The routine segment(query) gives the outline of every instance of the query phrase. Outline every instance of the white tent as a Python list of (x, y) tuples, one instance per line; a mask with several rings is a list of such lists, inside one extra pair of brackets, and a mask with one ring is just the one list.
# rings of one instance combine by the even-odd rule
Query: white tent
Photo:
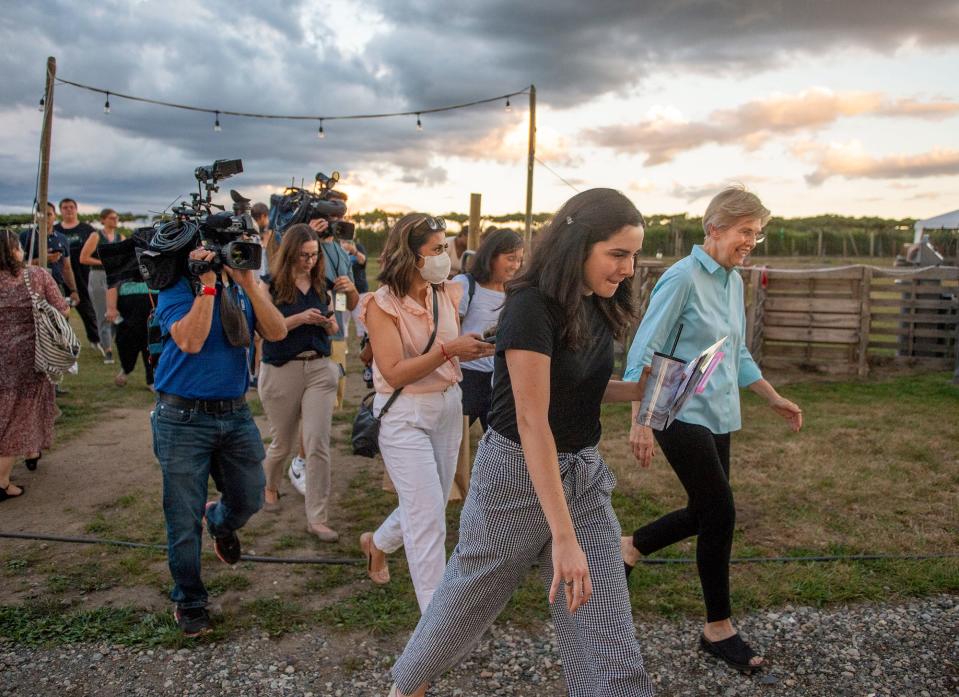
[(959, 229), (959, 209), (946, 213), (924, 220), (920, 220), (915, 223), (914, 243), (919, 243), (925, 230), (952, 229), (954, 230)]

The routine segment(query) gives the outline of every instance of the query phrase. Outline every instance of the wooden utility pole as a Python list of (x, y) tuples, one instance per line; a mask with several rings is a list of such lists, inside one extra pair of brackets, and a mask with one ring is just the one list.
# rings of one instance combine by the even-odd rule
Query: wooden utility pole
[(481, 204), (481, 194), (477, 193), (472, 193), (470, 197), (470, 213), (468, 243), (467, 248), (474, 251), (478, 249), (479, 244), (480, 232)]
[(53, 56), (47, 58), (46, 83), (44, 97), (44, 112), (40, 148), (40, 164), (38, 197), (39, 217), (38, 263), (45, 268), (47, 264), (47, 241), (50, 231), (47, 226), (47, 204), (49, 171), (53, 114), (54, 86), (56, 71), (56, 60)]
[(525, 223), (524, 242), (528, 255), (531, 247), (532, 209), (533, 179), (535, 155), (536, 121), (536, 86), (531, 84), (529, 94), (529, 126), (528, 149), (527, 185), (526, 196), (526, 212)]

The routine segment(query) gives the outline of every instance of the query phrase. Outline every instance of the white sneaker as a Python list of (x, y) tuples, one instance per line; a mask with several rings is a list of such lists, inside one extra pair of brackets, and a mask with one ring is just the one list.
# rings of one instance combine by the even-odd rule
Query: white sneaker
[(305, 469), (305, 460), (296, 455), (291, 462), (288, 474), (290, 480), (295, 490), (305, 497), (306, 482)]

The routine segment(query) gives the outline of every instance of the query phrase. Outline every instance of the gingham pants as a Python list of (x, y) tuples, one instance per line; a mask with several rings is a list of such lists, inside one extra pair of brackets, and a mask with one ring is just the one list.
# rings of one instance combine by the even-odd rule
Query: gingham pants
[[(460, 539), (447, 564), (444, 577), (392, 672), (399, 691), (409, 694), (424, 683), (430, 683), (470, 652), (504, 607), (533, 564), (538, 561), (546, 589), (552, 582), (551, 538), (549, 528), (528, 472), (521, 446), (489, 429), (480, 443), (474, 464), (470, 487), (461, 516)], [(587, 558), (593, 589), (592, 597), (571, 616), (562, 592), (550, 608), (556, 629), (566, 683), (571, 697), (643, 697), (655, 694), (643, 664), (631, 612), (620, 546), (621, 529), (609, 499), (616, 480), (595, 447), (559, 455), (560, 473), (577, 538)]]

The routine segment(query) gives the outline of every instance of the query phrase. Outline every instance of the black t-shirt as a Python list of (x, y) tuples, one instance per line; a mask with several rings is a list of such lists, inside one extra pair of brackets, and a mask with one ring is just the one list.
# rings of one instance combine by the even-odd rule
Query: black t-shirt
[[(369, 287), (366, 272), (366, 263), (361, 264), (357, 261), (355, 256), (351, 254), (353, 277), (354, 275), (354, 283), (358, 292), (362, 294), (369, 291)], [(358, 251), (366, 257), (366, 250), (360, 242), (356, 241), (354, 243)]]
[(516, 419), (516, 408), (504, 352), (511, 349), (532, 351), (550, 356), (550, 400), (548, 418), (558, 452), (573, 452), (598, 444), (601, 434), (600, 414), (602, 398), (612, 373), (613, 363), (613, 337), (592, 296), (585, 298), (581, 309), (587, 316), (589, 335), (580, 350), (572, 351), (561, 338), (564, 321), (562, 308), (536, 288), (526, 288), (508, 296), (500, 316), (497, 332), (490, 427), (510, 440), (520, 442)]
[[(271, 365), (282, 366), (301, 353), (313, 351), (328, 357), (331, 352), (330, 337), (321, 325), (304, 324), (288, 331), (286, 338), (277, 342), (263, 341), (262, 361)], [(325, 313), (329, 309), (325, 299), (311, 286), (306, 294), (297, 289), (294, 303), (275, 305), (283, 316), (288, 317), (312, 308), (318, 309)]]
[(63, 227), (62, 222), (57, 222), (53, 229), (64, 236), (68, 241), (70, 245), (71, 258), (79, 258), (79, 253), (90, 234), (96, 232), (95, 228), (84, 222), (80, 222), (77, 226), (67, 229)]

